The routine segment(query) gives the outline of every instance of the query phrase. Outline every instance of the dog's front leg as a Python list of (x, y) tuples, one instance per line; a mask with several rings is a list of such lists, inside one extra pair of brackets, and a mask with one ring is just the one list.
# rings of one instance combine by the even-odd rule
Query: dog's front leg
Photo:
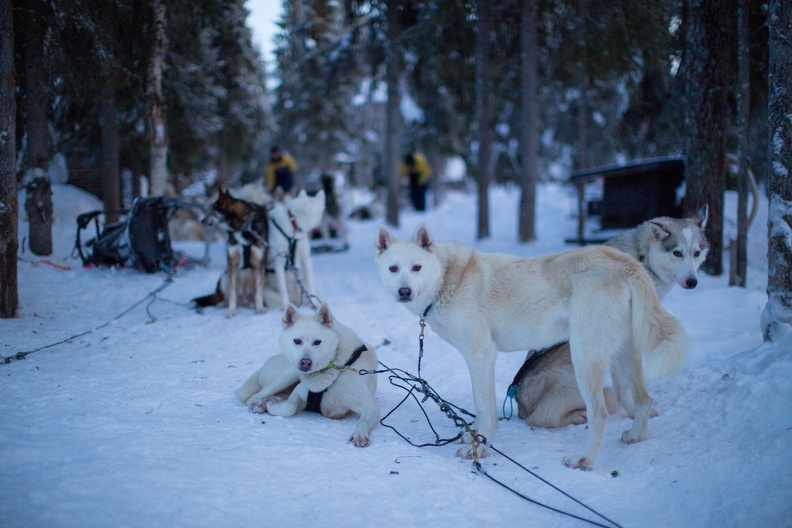
[[(494, 343), (480, 343), (476, 346), (460, 350), (465, 358), (470, 373), (476, 417), (473, 427), (476, 434), (483, 437), (490, 442), (497, 428), (497, 414), (494, 385), (494, 366), (497, 352)], [(473, 458), (473, 445), (465, 445), (457, 451), (457, 455), (464, 458)], [(477, 449), (476, 454), (480, 457), (489, 456), (489, 449), (481, 444)], [(469, 435), (464, 435), (463, 439), (466, 443), (474, 441)]]
[(238, 246), (228, 246), (227, 264), (228, 286), (228, 308), (227, 317), (231, 318), (235, 316), (237, 312), (237, 299), (238, 279), (239, 269), (242, 258), (242, 249)]
[(306, 408), (309, 389), (304, 383), (299, 383), (292, 392), (288, 399), (282, 400), (276, 396), (272, 396), (265, 401), (266, 405), (266, 409), (269, 414), (277, 416), (289, 417), (294, 415)]
[[(299, 377), (296, 371), (281, 354), (269, 359), (261, 369), (252, 375), (241, 388), (237, 390), (237, 395), (247, 404), (250, 411), (261, 414), (267, 411), (266, 400), (272, 396), (295, 386), (299, 381)], [(278, 372), (273, 376), (266, 376), (269, 372)], [(260, 376), (265, 372), (265, 376)]]
[(266, 270), (265, 261), (262, 249), (257, 247), (251, 247), (251, 262), (253, 266), (255, 290), (254, 293), (254, 306), (256, 313), (264, 313), (265, 311), (263, 298), (264, 282)]
[(281, 298), (281, 303), (283, 308), (287, 307), (290, 302), (286, 277), (286, 268), (287, 262), (285, 256), (279, 256), (274, 259), (273, 265), (275, 272), (277, 285)]
[(352, 401), (348, 407), (360, 416), (355, 429), (349, 440), (352, 444), (358, 447), (365, 447), (369, 445), (370, 441), (370, 433), (375, 428), (379, 421), (380, 415), (379, 409), (365, 384), (360, 382), (358, 393), (366, 396)]
[(310, 245), (307, 238), (299, 238), (295, 250), (295, 265), (304, 287), (307, 294), (312, 296), (315, 295), (313, 276), (312, 263), (310, 257)]

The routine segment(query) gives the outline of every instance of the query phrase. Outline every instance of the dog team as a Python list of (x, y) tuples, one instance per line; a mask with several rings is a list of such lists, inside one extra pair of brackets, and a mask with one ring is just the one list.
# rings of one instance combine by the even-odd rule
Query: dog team
[[(704, 233), (708, 213), (705, 205), (691, 219), (655, 218), (614, 237), (602, 245), (531, 258), (482, 253), (454, 242), (436, 242), (424, 222), (419, 225), (411, 238), (399, 239), (382, 224), (375, 239), (375, 259), (381, 282), (390, 294), (462, 354), (469, 369), (476, 417), (471, 431), (490, 440), (497, 427), (494, 369), (497, 351), (529, 351), (513, 383), (520, 417), (530, 425), (549, 428), (588, 423), (588, 438), (582, 451), (563, 458), (567, 467), (591, 470), (602, 445), (607, 418), (621, 407), (634, 422), (620, 437), (627, 445), (645, 440), (649, 418), (656, 415), (644, 380), (644, 365), (649, 375), (666, 375), (680, 368), (687, 355), (687, 333), (659, 302), (676, 283), (685, 289), (696, 288), (698, 271), (709, 250)], [(301, 315), (296, 306), (302, 299), (317, 300), (310, 255), (309, 233), (320, 225), (325, 207), (325, 190), (309, 197), (304, 191), (287, 196), (277, 191), (269, 208), (221, 193), (202, 223), (221, 229), (227, 237), (227, 265), (213, 294), (192, 300), (197, 307), (226, 306), (232, 318), (240, 305), (252, 306), (259, 314), (269, 305), (284, 308), (279, 353), (269, 358), (235, 393), (252, 412), (288, 416), (310, 409), (332, 419), (354, 414), (359, 418), (349, 441), (359, 447), (367, 446), (380, 415), (374, 399), (376, 376), (357, 374), (361, 370), (377, 370), (376, 350), (348, 327), (335, 320), (328, 305), (322, 301), (312, 316)], [(468, 458), (474, 456), (471, 434), (466, 434), (457, 455)], [(487, 445), (478, 445), (476, 456), (488, 456)], [(609, 372), (613, 389), (603, 386)]]

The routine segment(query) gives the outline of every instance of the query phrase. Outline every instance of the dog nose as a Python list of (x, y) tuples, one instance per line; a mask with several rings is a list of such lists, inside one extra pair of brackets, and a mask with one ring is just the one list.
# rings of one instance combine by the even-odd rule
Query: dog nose
[(401, 287), (403, 288), (399, 288), (398, 293), (400, 302), (401, 301), (409, 301), (411, 297), (411, 288), (407, 287)]
[(300, 361), (299, 369), (303, 372), (308, 372), (312, 366), (312, 362), (310, 358), (302, 358)]
[(689, 278), (686, 280), (685, 287), (688, 289), (692, 289), (696, 287), (697, 285), (697, 279), (695, 278)]

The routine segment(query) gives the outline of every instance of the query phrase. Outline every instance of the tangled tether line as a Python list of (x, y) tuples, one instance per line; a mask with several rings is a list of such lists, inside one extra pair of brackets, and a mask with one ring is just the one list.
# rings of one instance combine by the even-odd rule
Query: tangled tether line
[[(343, 370), (352, 370), (362, 375), (373, 374), (388, 374), (390, 384), (408, 392), (380, 421), (381, 425), (392, 430), (411, 445), (417, 447), (443, 446), (461, 439), (465, 433), (470, 433), (474, 467), (477, 471), (495, 483), (527, 501), (533, 504), (565, 516), (602, 528), (623, 528), (619, 524), (585, 504), (524, 466), (495, 447), (484, 437), (472, 429), (472, 421), (468, 422), (461, 415), (476, 418), (474, 414), (442, 398), (421, 375), (424, 341), (425, 317), (420, 317), (421, 328), (419, 340), (418, 377), (402, 369), (392, 369), (380, 361), (381, 370), (359, 370), (345, 366)], [(476, 450), (481, 445), (485, 445), (501, 456), (543, 483), (592, 513), (609, 524), (603, 524), (543, 503), (527, 496), (492, 476), (483, 468)], [(416, 402), (435, 438), (434, 442), (415, 443), (409, 437), (397, 430), (395, 426), (389, 424), (385, 421), (410, 398)], [(451, 438), (441, 438), (431, 421), (423, 404), (430, 399), (436, 403), (442, 413), (447, 416), (460, 431)]]

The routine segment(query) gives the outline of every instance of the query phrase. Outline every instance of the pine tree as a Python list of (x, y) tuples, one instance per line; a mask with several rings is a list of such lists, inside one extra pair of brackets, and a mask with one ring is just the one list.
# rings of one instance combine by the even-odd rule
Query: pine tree
[(18, 218), (17, 189), (15, 171), (16, 149), (16, 116), (13, 23), (11, 0), (0, 0), (0, 318), (16, 318), (18, 303), (17, 260), (18, 243), (17, 238)]
[(709, 218), (707, 223), (706, 234), (710, 244), (710, 250), (702, 269), (711, 275), (720, 275), (723, 270), (722, 258), (723, 244), (723, 214), (725, 182), (725, 133), (727, 122), (727, 103), (726, 92), (728, 59), (726, 42), (731, 10), (728, 2), (717, 0), (696, 0), (689, 3), (689, 16), (684, 60), (688, 69), (685, 108), (685, 126), (686, 184), (685, 213), (691, 217), (702, 205), (709, 205)]
[(789, 176), (792, 169), (792, 123), (789, 118), (792, 113), (792, 95), (788, 81), (792, 76), (792, 43), (789, 38), (792, 27), (792, 13), (783, 0), (771, 0), (769, 15), (770, 38), (769, 98), (770, 168), (767, 181), (769, 202), (768, 225), (768, 302), (762, 313), (761, 324), (765, 340), (777, 342), (792, 335), (792, 181)]

